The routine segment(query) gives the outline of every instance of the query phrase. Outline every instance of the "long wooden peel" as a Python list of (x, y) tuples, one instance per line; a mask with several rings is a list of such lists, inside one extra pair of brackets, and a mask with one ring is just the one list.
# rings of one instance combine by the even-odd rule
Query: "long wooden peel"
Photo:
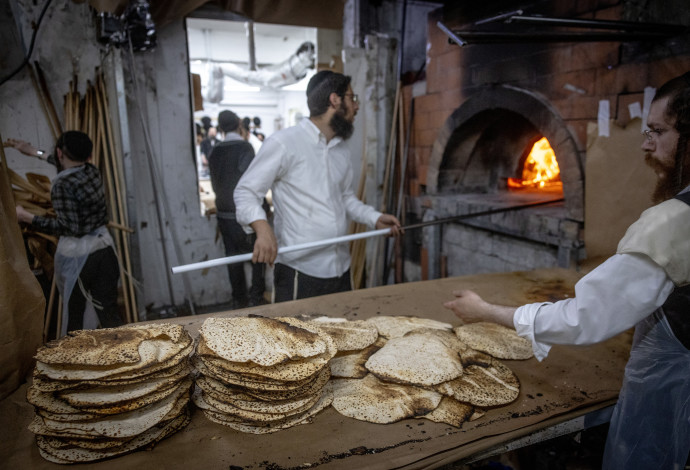
[[(554, 199), (511, 206), (455, 216), (442, 219), (433, 220), (401, 227), (403, 231), (462, 220), (481, 216), (551, 204), (564, 201), (563, 198)], [(304, 250), (342, 243), (389, 234), (391, 229), (387, 228), (327, 239), (279, 248), (277, 254), (283, 254), (291, 252)], [(254, 253), (247, 253), (245, 254), (237, 255), (178, 266), (171, 268), (174, 274), (212, 267), (248, 261), (252, 259)]]

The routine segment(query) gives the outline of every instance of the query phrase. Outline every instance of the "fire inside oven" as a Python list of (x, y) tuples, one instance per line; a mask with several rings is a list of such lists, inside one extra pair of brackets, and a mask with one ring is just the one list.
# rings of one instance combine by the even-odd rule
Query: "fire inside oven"
[(560, 178), (560, 170), (556, 156), (554, 151), (546, 137), (542, 137), (533, 144), (524, 158), (521, 159), (520, 177), (509, 177), (507, 180), (507, 187), (511, 190), (536, 189), (541, 189), (553, 191), (562, 191), (562, 182)]

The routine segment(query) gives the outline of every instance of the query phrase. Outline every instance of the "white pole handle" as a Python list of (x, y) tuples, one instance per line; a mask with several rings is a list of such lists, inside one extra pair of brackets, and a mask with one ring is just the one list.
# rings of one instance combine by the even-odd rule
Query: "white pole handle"
[[(286, 253), (324, 246), (352, 241), (376, 236), (390, 234), (391, 228), (382, 229), (365, 232), (322, 240), (284, 247), (278, 248), (278, 253)], [(178, 266), (172, 267), (172, 271), (174, 274), (223, 265), (232, 264), (252, 260), (253, 253), (247, 253), (245, 254), (237, 255)]]

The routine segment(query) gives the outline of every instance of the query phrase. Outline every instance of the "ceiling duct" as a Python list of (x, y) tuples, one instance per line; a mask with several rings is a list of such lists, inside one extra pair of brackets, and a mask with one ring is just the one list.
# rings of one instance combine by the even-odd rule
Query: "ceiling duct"
[(222, 101), (223, 97), (224, 77), (227, 76), (237, 81), (248, 85), (272, 88), (279, 88), (299, 82), (306, 76), (307, 70), (315, 68), (315, 47), (313, 43), (306, 41), (289, 58), (280, 63), (251, 70), (232, 63), (210, 63), (211, 69), (209, 75), (208, 90), (206, 99), (212, 103), (218, 103)]

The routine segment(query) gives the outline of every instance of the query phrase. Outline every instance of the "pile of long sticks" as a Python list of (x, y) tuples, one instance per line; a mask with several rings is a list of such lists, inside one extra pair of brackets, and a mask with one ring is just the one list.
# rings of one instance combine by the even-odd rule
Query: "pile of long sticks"
[[(386, 213), (392, 213), (401, 219), (401, 206), (400, 201), (402, 197), (399, 190), (403, 187), (406, 169), (401, 167), (401, 163), (404, 159), (405, 143), (405, 125), (403, 98), (401, 82), (397, 83), (396, 91), (384, 171), (382, 198), (379, 211)], [(363, 281), (366, 264), (366, 240), (362, 239), (352, 242), (351, 249), (351, 269), (354, 288), (361, 288)], [(380, 253), (387, 244), (384, 238), (379, 238), (374, 242), (379, 244), (376, 257), (370, 261), (370, 277), (378, 274), (378, 267), (383, 260), (388, 258), (387, 253)], [(357, 195), (360, 200), (365, 202), (366, 162), (362, 162), (362, 168)], [(355, 224), (351, 231), (356, 234), (367, 229), (362, 224)], [(387, 279), (383, 279), (384, 284)], [(393, 209), (397, 206), (397, 210)]]
[[(116, 252), (119, 259), (123, 306), (127, 323), (139, 321), (137, 309), (130, 253), (130, 234), (134, 232), (129, 226), (125, 202), (125, 193), (123, 163), (120, 155), (116, 153), (115, 138), (110, 118), (106, 88), (102, 72), (97, 69), (95, 83), (87, 82), (87, 88), (84, 97), (79, 94), (77, 76), (69, 83), (69, 91), (64, 97), (64, 123), (60, 123), (43, 74), (39, 65), (36, 61), (30, 71), (31, 77), (44, 109), (51, 131), (56, 139), (65, 130), (79, 130), (88, 134), (94, 144), (92, 163), (100, 169), (109, 212), (109, 227), (112, 231)], [(37, 185), (45, 181), (24, 181), (16, 174), (11, 182), (18, 188), (15, 192), (15, 199), (33, 214), (47, 215), (54, 214), (51, 206), (47, 209), (36, 206), (37, 199), (42, 203), (48, 196), (45, 185)], [(56, 291), (55, 278), (51, 273), (53, 279), (44, 329), (44, 343), (48, 338), (48, 331), (51, 323), (54, 303), (59, 297)], [(61, 330), (62, 302), (58, 302), (57, 337)]]
[(130, 234), (134, 231), (128, 228), (128, 218), (125, 204), (124, 177), (122, 159), (115, 149), (115, 138), (111, 123), (106, 89), (103, 74), (97, 70), (95, 84), (88, 81), (85, 96), (81, 97), (77, 88), (77, 76), (70, 84), (70, 89), (64, 98), (65, 129), (85, 132), (92, 140), (94, 144), (92, 163), (99, 168), (103, 182), (109, 213), (109, 227), (117, 229), (112, 231), (116, 250), (120, 263), (120, 277), (122, 285), (122, 295), (125, 312), (125, 319), (127, 323), (139, 321), (136, 305), (136, 298), (133, 279), (131, 275)]

